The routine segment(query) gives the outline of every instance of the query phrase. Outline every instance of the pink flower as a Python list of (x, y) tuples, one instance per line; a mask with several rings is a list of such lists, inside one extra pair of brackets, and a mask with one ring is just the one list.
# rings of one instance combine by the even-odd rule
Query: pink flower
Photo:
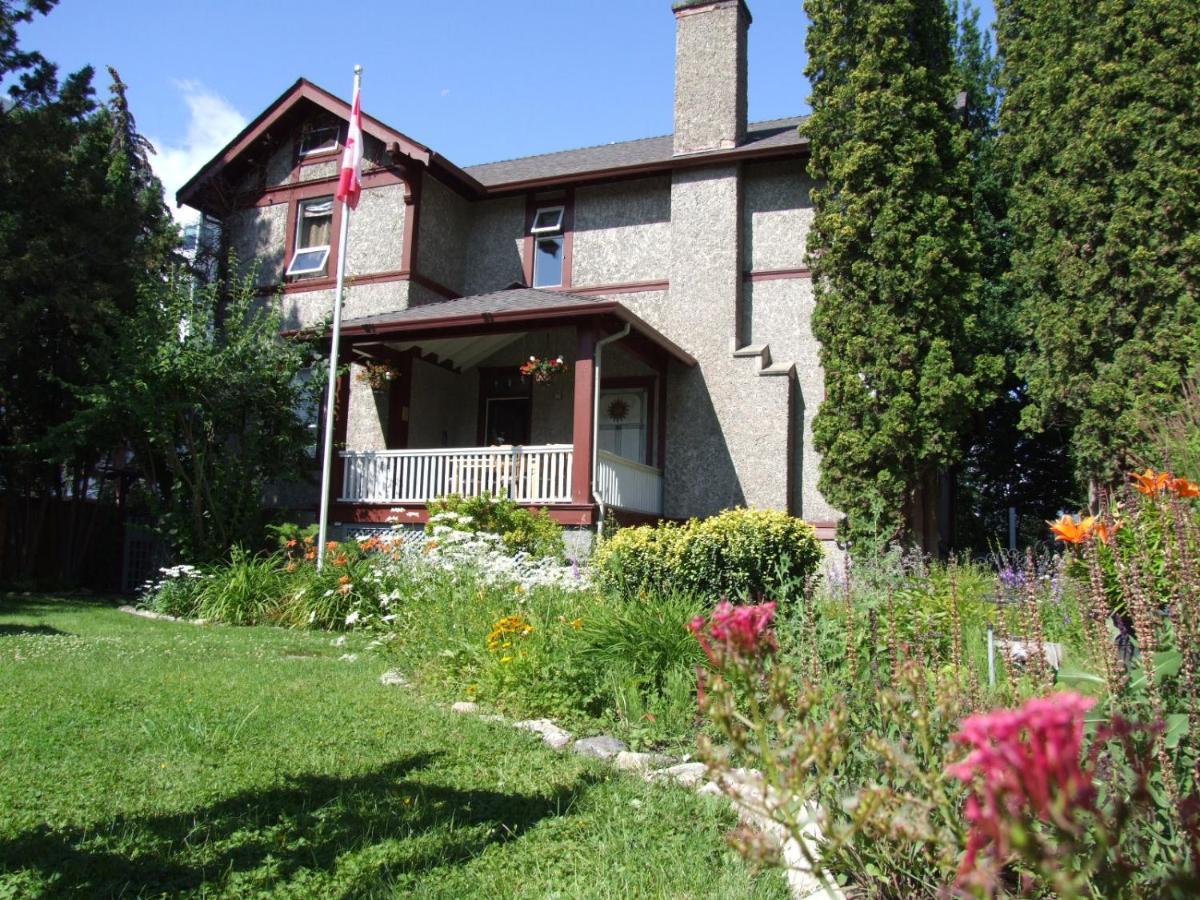
[(717, 606), (708, 621), (702, 616), (695, 617), (688, 627), (697, 638), (709, 659), (714, 665), (720, 667), (730, 655), (736, 658), (754, 657), (777, 649), (777, 643), (771, 625), (776, 609), (774, 601), (756, 605), (736, 606), (723, 599)]
[(1082, 769), (1080, 759), (1085, 714), (1097, 701), (1073, 692), (1059, 692), (1044, 698), (1030, 699), (1019, 710), (996, 710), (966, 718), (953, 740), (974, 748), (962, 762), (947, 767), (947, 774), (975, 787), (964, 808), (970, 830), (966, 852), (958, 875), (960, 884), (974, 872), (979, 852), (991, 845), (993, 861), (1002, 865), (1009, 856), (1012, 827), (1031, 816), (1049, 822), (1067, 831), (1075, 831), (1074, 814), (1079, 809), (1090, 809), (1095, 792), (1091, 773)]

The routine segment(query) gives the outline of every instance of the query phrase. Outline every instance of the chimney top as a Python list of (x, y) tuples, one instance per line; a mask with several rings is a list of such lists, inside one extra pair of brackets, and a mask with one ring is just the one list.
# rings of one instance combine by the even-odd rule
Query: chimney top
[(735, 2), (741, 7), (746, 16), (748, 24), (752, 22), (752, 17), (745, 0), (673, 0), (672, 5), (672, 10), (677, 14), (693, 9), (697, 9), (709, 6), (728, 5)]
[(672, 7), (676, 20), (675, 98), (673, 151), (675, 155), (733, 148), (744, 142), (747, 126), (747, 39), (751, 16), (745, 0), (674, 0)]

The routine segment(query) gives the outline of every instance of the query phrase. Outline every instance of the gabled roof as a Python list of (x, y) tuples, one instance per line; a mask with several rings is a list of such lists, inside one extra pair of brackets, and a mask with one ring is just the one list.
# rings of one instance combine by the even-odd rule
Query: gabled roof
[[(198, 195), (206, 182), (235, 161), (300, 106), (308, 104), (324, 110), (343, 120), (349, 121), (350, 106), (348, 102), (301, 77), (286, 90), (181, 187), (176, 196), (178, 204), (189, 203)], [(457, 167), (427, 147), (364, 112), (363, 127), (365, 133), (379, 140), (392, 150), (419, 164), (443, 169), (452, 180), (463, 182), (469, 191), (479, 190), (481, 186)]]
[(344, 337), (409, 335), (419, 333), (452, 336), (456, 331), (494, 326), (498, 332), (507, 326), (516, 331), (522, 326), (545, 327), (552, 322), (585, 319), (596, 316), (609, 316), (626, 323), (685, 365), (697, 365), (694, 358), (619, 302), (598, 297), (586, 297), (567, 293), (521, 287), (416, 306), (404, 310), (345, 320), (340, 327)]
[[(364, 112), (364, 131), (384, 143), (394, 154), (430, 168), (469, 197), (480, 197), (581, 181), (625, 177), (732, 159), (795, 155), (808, 147), (797, 128), (806, 117), (795, 117), (750, 123), (744, 142), (736, 148), (674, 156), (672, 135), (667, 135), (537, 155), (461, 168), (408, 136)], [(348, 121), (350, 103), (301, 77), (249, 124), (177, 192), (176, 199), (181, 204), (199, 205), (206, 182), (237, 161), (265, 136), (284, 125), (297, 108), (310, 104)]]

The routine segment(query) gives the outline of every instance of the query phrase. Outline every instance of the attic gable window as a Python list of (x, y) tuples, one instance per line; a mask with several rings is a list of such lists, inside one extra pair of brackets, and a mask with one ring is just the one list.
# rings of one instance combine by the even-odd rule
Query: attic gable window
[(324, 274), (330, 251), (330, 243), (332, 228), (333, 197), (324, 197), (301, 202), (298, 211), (294, 254), (285, 273), (289, 276)]
[(533, 249), (533, 287), (553, 287), (562, 285), (563, 271), (563, 256), (564, 238), (562, 234), (564, 211), (564, 206), (538, 208), (529, 231), (534, 236)]
[(334, 125), (307, 129), (302, 133), (300, 143), (300, 156), (332, 152), (338, 149), (339, 127)]

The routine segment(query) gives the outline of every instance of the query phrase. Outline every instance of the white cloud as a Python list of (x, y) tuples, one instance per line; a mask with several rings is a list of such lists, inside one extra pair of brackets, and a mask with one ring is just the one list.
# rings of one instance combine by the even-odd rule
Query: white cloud
[(177, 190), (246, 126), (248, 120), (224, 98), (206, 88), (200, 82), (188, 80), (175, 83), (190, 113), (186, 132), (182, 139), (174, 142), (149, 138), (157, 151), (151, 158), (153, 169), (163, 183), (167, 205), (180, 223), (196, 219), (196, 212), (188, 207), (176, 208), (174, 196)]

